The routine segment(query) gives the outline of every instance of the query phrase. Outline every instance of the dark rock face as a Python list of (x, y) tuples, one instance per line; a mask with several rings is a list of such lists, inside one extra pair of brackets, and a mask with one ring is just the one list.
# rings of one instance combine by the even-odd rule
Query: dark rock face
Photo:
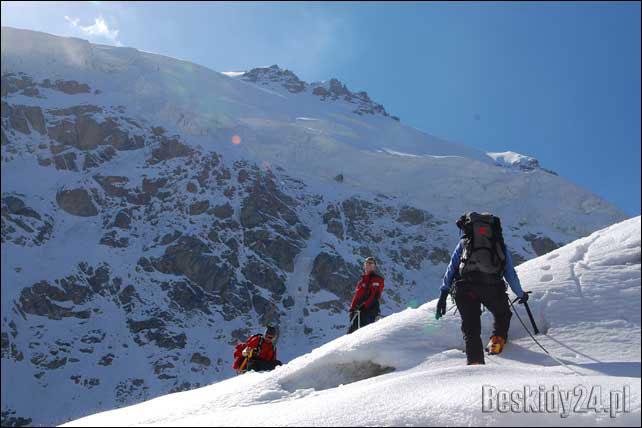
[(421, 224), (428, 220), (431, 216), (429, 214), (422, 210), (412, 207), (405, 206), (400, 209), (399, 214), (397, 221), (404, 223), (407, 223), (411, 225), (416, 225)]
[(344, 231), (343, 224), (341, 218), (341, 214), (338, 207), (333, 204), (329, 204), (325, 213), (324, 212), (323, 220), (324, 224), (326, 224), (328, 232), (336, 236), (337, 239), (342, 240), (344, 239)]
[(91, 314), (89, 310), (74, 310), (60, 305), (54, 302), (64, 303), (71, 302), (75, 306), (80, 306), (86, 304), (93, 298), (100, 296), (105, 297), (115, 295), (120, 287), (120, 279), (116, 278), (110, 280), (109, 270), (107, 266), (102, 265), (95, 269), (81, 263), (78, 273), (55, 281), (56, 285), (52, 285), (47, 281), (41, 281), (22, 290), (17, 305), (22, 313), (43, 316), (53, 320), (58, 320), (69, 317), (84, 319), (89, 318)]
[(273, 235), (265, 229), (258, 229), (256, 230), (251, 230), (245, 233), (245, 245), (266, 258), (275, 262), (278, 267), (288, 272), (292, 272), (294, 268), (294, 259), (301, 249), (299, 242), (281, 237), (280, 235)]
[[(386, 117), (390, 117), (383, 106), (372, 101), (365, 91), (353, 93), (342, 82), (335, 78), (330, 79), (326, 84), (318, 83), (307, 84), (306, 82), (302, 81), (292, 72), (288, 70), (282, 69), (277, 65), (255, 68), (243, 74), (240, 79), (260, 85), (279, 84), (290, 92), (295, 93), (303, 92), (310, 87), (313, 95), (318, 96), (323, 101), (329, 100), (334, 101), (341, 100), (355, 105), (353, 112), (360, 115), (367, 114), (378, 114)], [(394, 120), (400, 121), (397, 116), (393, 116)]]
[(130, 229), (132, 219), (131, 218), (130, 214), (125, 210), (120, 210), (114, 219), (113, 226), (116, 227), (127, 230)]
[(4, 97), (11, 94), (21, 92), (21, 95), (32, 96), (38, 96), (38, 84), (31, 77), (24, 73), (6, 73), (2, 75), (1, 82), (1, 96)]
[(209, 201), (205, 200), (203, 201), (196, 202), (190, 205), (189, 212), (190, 215), (195, 216), (202, 214), (209, 209)]
[(171, 282), (169, 286), (168, 296), (171, 300), (172, 307), (178, 308), (183, 312), (194, 312), (199, 311), (203, 313), (210, 314), (209, 304), (211, 303), (211, 298), (203, 291), (201, 287), (195, 284), (190, 284), (185, 281), (179, 281), (175, 282)]
[(139, 136), (130, 136), (127, 131), (122, 130), (118, 120), (113, 117), (107, 117), (104, 121), (99, 123), (91, 114), (103, 111), (97, 106), (77, 106), (66, 109), (48, 111), (53, 117), (62, 116), (62, 119), (53, 119), (47, 128), (47, 132), (50, 138), (65, 146), (73, 147), (82, 150), (93, 150), (101, 146), (110, 146), (114, 149), (120, 151), (141, 149), (144, 145), (144, 139)]
[(203, 355), (198, 352), (197, 352), (192, 355), (190, 362), (203, 366), (208, 367), (211, 365), (211, 361), (208, 357)]
[(63, 210), (72, 215), (86, 217), (97, 216), (98, 211), (86, 189), (74, 189), (72, 190), (63, 190), (58, 192), (56, 196), (57, 203)]
[[(167, 314), (161, 312), (160, 316), (142, 320), (127, 320), (128, 329), (134, 334), (134, 341), (141, 346), (153, 342), (157, 346), (168, 350), (181, 349), (185, 348), (187, 341), (187, 337), (185, 333), (175, 334), (167, 324), (172, 318)], [(169, 318), (168, 322), (165, 318)]]
[(277, 65), (273, 65), (270, 67), (255, 68), (243, 74), (242, 79), (248, 81), (256, 83), (265, 82), (281, 82), (283, 87), (292, 93), (296, 93), (304, 91), (306, 86), (305, 82), (301, 81), (294, 73), (289, 70), (280, 69)]
[(101, 245), (105, 245), (109, 246), (113, 248), (124, 248), (128, 247), (129, 243), (129, 237), (120, 237), (117, 231), (113, 230), (108, 232), (103, 235), (99, 242)]
[(534, 252), (539, 256), (546, 254), (560, 247), (557, 244), (549, 238), (545, 236), (537, 236), (532, 234), (528, 234), (524, 236), (525, 240), (530, 242), (532, 246)]
[(50, 79), (45, 79), (41, 85), (42, 87), (54, 89), (69, 95), (73, 95), (83, 93), (90, 93), (91, 89), (88, 84), (80, 83), (74, 80), (67, 81), (61, 80), (57, 80), (53, 83), (51, 83)]
[(17, 131), (26, 134), (31, 134), (30, 126), (29, 125), (39, 133), (43, 135), (46, 133), (44, 116), (41, 108), (36, 106), (32, 106), (16, 105), (10, 106), (7, 104), (5, 108), (8, 110), (9, 122), (10, 126)]
[(243, 201), (240, 214), (241, 225), (248, 229), (262, 225), (275, 219), (281, 219), (291, 226), (299, 222), (298, 217), (291, 207), (296, 206), (294, 200), (280, 191), (271, 176), (261, 174), (257, 174), (253, 184), (248, 190), (248, 195)]
[(181, 236), (176, 243), (166, 248), (164, 256), (152, 260), (153, 267), (161, 272), (177, 275), (183, 275), (192, 282), (198, 285), (207, 293), (216, 292), (222, 294), (229, 292), (232, 285), (234, 271), (226, 263), (216, 256), (208, 254), (209, 250), (207, 245), (199, 239), (191, 236)]
[(1, 340), (1, 353), (2, 359), (12, 360), (18, 362), (22, 361), (24, 359), (24, 355), (22, 351), (20, 351), (14, 339), (18, 336), (18, 332), (15, 324), (12, 320), (7, 326), (3, 325), (2, 327)]
[(212, 213), (213, 214), (217, 217), (221, 219), (224, 219), (232, 217), (234, 213), (234, 209), (233, 208), (229, 203), (225, 203), (227, 204), (220, 205), (213, 208)]
[(323, 289), (335, 294), (343, 303), (348, 303), (352, 295), (356, 284), (360, 276), (360, 272), (358, 267), (349, 265), (339, 255), (322, 252), (315, 258), (310, 278), (309, 288), (311, 292), (317, 292)]
[(249, 281), (258, 287), (266, 289), (278, 296), (282, 295), (285, 291), (285, 278), (268, 265), (253, 257), (251, 257), (242, 270), (242, 272), (248, 281)]
[(16, 416), (16, 412), (10, 409), (4, 410), (4, 407), (1, 413), (1, 426), (6, 427), (16, 427), (29, 426), (32, 422), (32, 418), (27, 418), (20, 416)]
[(13, 196), (7, 196), (3, 198), (3, 212), (6, 205), (6, 211), (8, 214), (12, 214), (26, 217), (30, 217), (39, 220), (42, 218), (35, 210), (31, 208), (26, 206), (23, 200), (17, 197)]
[(148, 163), (155, 164), (164, 161), (180, 157), (189, 156), (193, 150), (175, 138), (168, 139), (163, 136), (160, 145), (152, 151), (152, 156)]

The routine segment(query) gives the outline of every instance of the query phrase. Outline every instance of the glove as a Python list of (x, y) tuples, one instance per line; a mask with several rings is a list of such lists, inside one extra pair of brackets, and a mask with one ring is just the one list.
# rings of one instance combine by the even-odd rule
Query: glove
[(437, 307), (435, 315), (435, 319), (439, 320), (446, 312), (446, 308), (447, 298), (449, 293), (448, 291), (444, 291), (442, 290), (437, 306)]
[(519, 299), (518, 298), (518, 303), (521, 304), (523, 304), (527, 302), (529, 298), (529, 294), (526, 292), (525, 291)]
[(249, 347), (247, 347), (243, 349), (242, 354), (243, 357), (247, 357), (249, 354), (251, 350)]

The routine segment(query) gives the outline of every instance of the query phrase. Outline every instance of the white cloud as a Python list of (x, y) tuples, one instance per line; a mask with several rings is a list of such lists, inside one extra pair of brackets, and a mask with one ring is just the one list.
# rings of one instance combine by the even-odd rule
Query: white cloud
[(86, 36), (94, 38), (104, 38), (118, 46), (122, 46), (122, 43), (118, 39), (119, 29), (110, 29), (104, 18), (101, 16), (95, 19), (95, 24), (88, 26), (81, 26), (78, 18), (73, 18), (65, 15), (65, 20), (73, 27), (78, 29)]

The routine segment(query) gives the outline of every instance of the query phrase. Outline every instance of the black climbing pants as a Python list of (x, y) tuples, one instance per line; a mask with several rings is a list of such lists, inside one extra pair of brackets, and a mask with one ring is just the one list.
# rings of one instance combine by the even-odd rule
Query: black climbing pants
[(508, 295), (506, 293), (506, 288), (504, 282), (491, 284), (475, 283), (460, 280), (455, 283), (454, 294), (455, 302), (462, 319), (461, 329), (465, 343), (468, 363), (484, 363), (484, 351), (481, 339), (481, 308), (482, 304), (490, 311), (494, 318), (493, 334), (507, 339), (508, 332), (512, 315), (509, 305)]
[(358, 329), (374, 322), (375, 322), (377, 317), (380, 313), (380, 306), (379, 301), (375, 300), (371, 308), (365, 309), (361, 311), (360, 316), (360, 320), (356, 312), (349, 314), (353, 317), (352, 322), (349, 327), (348, 334), (350, 334)]
[(279, 366), (283, 364), (278, 360), (270, 361), (255, 359), (251, 359), (247, 365), (247, 371), (270, 371)]

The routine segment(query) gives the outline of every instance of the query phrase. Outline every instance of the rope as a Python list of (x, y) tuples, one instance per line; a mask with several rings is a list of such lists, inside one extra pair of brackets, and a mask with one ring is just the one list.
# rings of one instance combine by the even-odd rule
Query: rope
[(533, 335), (525, 324), (520, 316), (517, 311), (513, 303), (515, 301), (509, 301), (514, 313), (517, 317), (520, 322), (531, 338), (548, 356), (559, 364), (568, 369), (575, 374), (583, 377), (585, 375), (579, 372), (551, 354)]

